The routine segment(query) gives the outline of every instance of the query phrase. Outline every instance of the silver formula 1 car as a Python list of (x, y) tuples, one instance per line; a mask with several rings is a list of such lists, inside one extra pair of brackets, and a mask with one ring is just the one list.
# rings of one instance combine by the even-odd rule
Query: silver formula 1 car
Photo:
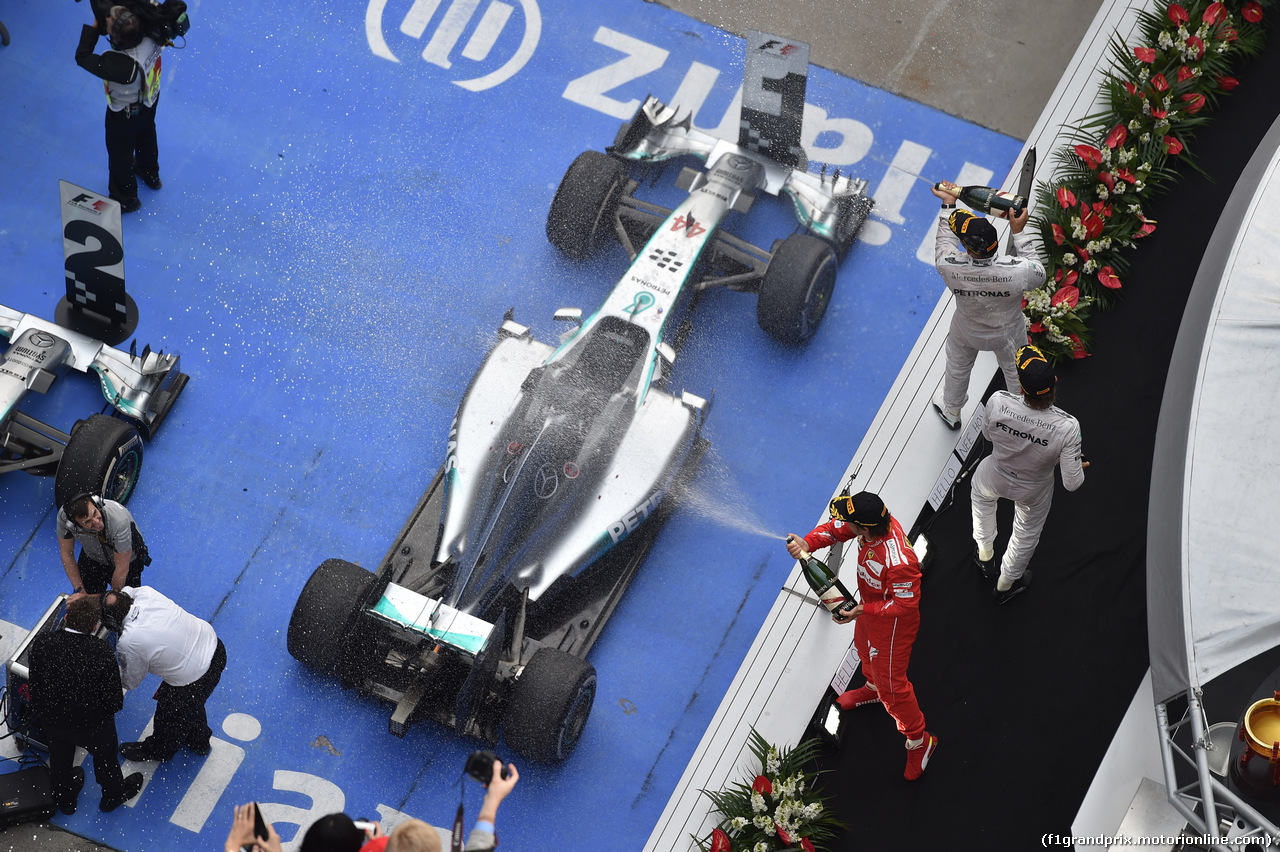
[[(125, 503), (135, 487), (141, 470), (144, 439), (151, 440), (189, 379), (179, 368), (179, 356), (152, 351), (148, 345), (140, 355), (134, 350), (126, 353), (88, 336), (0, 304), (0, 333), (10, 344), (0, 356), (0, 473), (19, 470), (38, 475), (55, 475), (55, 502), (60, 506), (79, 494), (92, 493)], [(95, 414), (78, 421), (68, 434), (19, 410), (17, 406), (28, 391), (46, 393), (59, 373), (66, 368), (96, 375), (106, 401), (117, 416)]]
[[(539, 342), (507, 312), (496, 342), (463, 396), (450, 430), (444, 463), (376, 573), (340, 560), (327, 560), (313, 573), (297, 601), (288, 630), (288, 651), (309, 666), (395, 704), (390, 730), (402, 736), (411, 720), (426, 717), (495, 743), (500, 729), (509, 748), (538, 761), (563, 760), (576, 745), (592, 708), (597, 674), (585, 658), (707, 445), (700, 431), (711, 404), (703, 397), (665, 387), (696, 294), (711, 285), (756, 290), (761, 327), (781, 340), (797, 344), (813, 334), (829, 302), (838, 264), (871, 208), (864, 181), (822, 177), (804, 170), (798, 123), (805, 77), (801, 72), (799, 98), (784, 85), (782, 102), (735, 145), (700, 133), (655, 99), (647, 100), (607, 154), (588, 152), (575, 159), (558, 188), (546, 223), (549, 241), (572, 257), (586, 256), (611, 233), (629, 250), (631, 266), (594, 314), (563, 308), (555, 318), (574, 324), (557, 346)], [(719, 230), (731, 211), (745, 212), (760, 192), (791, 198), (803, 229), (764, 251)], [(685, 169), (679, 182), (690, 194), (673, 211), (639, 200), (631, 170), (686, 154), (706, 163), (706, 171)], [(807, 47), (752, 33), (747, 73), (793, 85), (797, 58), (807, 72)], [(744, 118), (755, 118), (750, 101), (744, 100)]]

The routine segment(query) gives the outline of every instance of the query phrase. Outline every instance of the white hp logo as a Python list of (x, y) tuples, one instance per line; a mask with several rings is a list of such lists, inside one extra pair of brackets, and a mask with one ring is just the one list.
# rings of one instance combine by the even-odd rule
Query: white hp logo
[[(450, 56), (480, 6), (481, 0), (451, 0), (421, 55), (424, 60), (445, 69), (453, 68)], [(452, 82), (471, 91), (483, 91), (504, 82), (524, 67), (535, 51), (540, 37), (541, 18), (537, 0), (518, 0), (525, 22), (525, 31), (516, 52), (500, 67), (479, 77)], [(474, 62), (485, 61), (506, 27), (515, 7), (501, 0), (491, 0), (461, 51), (461, 57)], [(374, 54), (394, 62), (400, 61), (391, 51), (383, 36), (383, 19), (388, 0), (369, 0), (365, 20), (366, 38)], [(441, 4), (441, 0), (414, 0), (399, 27), (401, 34), (421, 40)]]

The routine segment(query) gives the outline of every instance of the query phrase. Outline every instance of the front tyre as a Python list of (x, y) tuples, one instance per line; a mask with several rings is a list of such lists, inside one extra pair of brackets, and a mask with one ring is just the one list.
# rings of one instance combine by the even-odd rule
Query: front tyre
[(543, 647), (537, 650), (519, 677), (503, 719), (503, 733), (507, 745), (522, 756), (548, 763), (563, 761), (576, 747), (591, 711), (597, 687), (597, 677), (593, 666), (585, 660), (554, 648)]
[(563, 253), (574, 259), (586, 259), (596, 251), (610, 232), (619, 200), (628, 178), (627, 170), (623, 163), (601, 152), (585, 151), (576, 158), (563, 176), (549, 210), (546, 227), (548, 240)]
[(143, 461), (143, 440), (137, 429), (128, 422), (104, 415), (94, 414), (74, 426), (57, 470), (55, 482), (55, 499), (58, 506), (65, 506), (67, 502), (80, 495), (95, 494), (125, 504), (136, 487)]
[(816, 331), (828, 308), (835, 284), (838, 265), (836, 253), (826, 241), (804, 234), (792, 234), (785, 239), (774, 253), (761, 282), (757, 305), (757, 317), (760, 328), (780, 342), (789, 345), (799, 345), (809, 340)]

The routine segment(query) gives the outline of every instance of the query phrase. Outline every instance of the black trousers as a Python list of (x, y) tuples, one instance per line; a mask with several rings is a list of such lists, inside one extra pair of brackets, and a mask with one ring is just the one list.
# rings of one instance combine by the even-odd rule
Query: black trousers
[(124, 794), (124, 782), (118, 754), (118, 739), (114, 715), (107, 717), (95, 726), (87, 728), (64, 728), (42, 725), (49, 750), (51, 782), (55, 801), (59, 806), (72, 804), (74, 793), (72, 774), (75, 746), (83, 746), (92, 757), (95, 779), (102, 789), (103, 799), (116, 799)]
[[(114, 565), (109, 565), (93, 560), (86, 556), (82, 550), (77, 560), (82, 582), (85, 592), (96, 595), (106, 591), (110, 585), (112, 576), (114, 572)], [(125, 585), (136, 588), (143, 584), (141, 579), (143, 567), (142, 561), (136, 557), (135, 550), (135, 558), (131, 561)]]
[(109, 194), (118, 200), (132, 199), (137, 196), (137, 182), (134, 169), (135, 163), (138, 170), (158, 173), (158, 147), (155, 123), (156, 105), (148, 107), (139, 103), (137, 115), (130, 117), (128, 109), (117, 112), (107, 108), (105, 123), (105, 139), (109, 162)]
[(184, 744), (197, 747), (207, 746), (212, 733), (207, 718), (205, 704), (219, 682), (227, 661), (226, 649), (220, 638), (208, 669), (199, 679), (185, 686), (175, 687), (163, 682), (156, 693), (157, 704), (151, 736), (146, 740), (146, 749), (160, 759), (169, 759)]

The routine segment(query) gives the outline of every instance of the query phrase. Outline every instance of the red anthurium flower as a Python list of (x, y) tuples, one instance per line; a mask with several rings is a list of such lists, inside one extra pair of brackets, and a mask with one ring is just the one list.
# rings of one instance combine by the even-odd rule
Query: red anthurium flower
[(1168, 118), (1168, 111), (1166, 110), (1153, 109), (1151, 113), (1153, 118), (1160, 119)]
[(1176, 25), (1187, 23), (1190, 19), (1187, 10), (1182, 6), (1178, 4), (1171, 4), (1168, 9), (1167, 14), (1168, 19)]
[(757, 775), (752, 785), (753, 792), (759, 793), (763, 795), (772, 793), (772, 785), (768, 778), (763, 775)]
[(1185, 111), (1190, 114), (1194, 114), (1204, 107), (1205, 103), (1205, 95), (1198, 93), (1187, 93), (1180, 98), (1188, 104), (1185, 108)]
[(1115, 126), (1110, 132), (1104, 141), (1105, 145), (1110, 148), (1114, 148), (1118, 146), (1123, 145), (1127, 138), (1127, 130), (1124, 124), (1120, 123)]
[(1225, 40), (1229, 43), (1234, 43), (1238, 38), (1238, 33), (1236, 29), (1230, 27), (1223, 30), (1222, 35)]
[(712, 831), (711, 840), (710, 852), (731, 852), (731, 846), (730, 841), (727, 835), (723, 830), (717, 828)]
[(1137, 90), (1136, 86), (1132, 83), (1128, 81), (1122, 81), (1122, 85), (1127, 91), (1131, 95), (1137, 94)]
[(1108, 188), (1108, 192), (1114, 189), (1114, 176), (1109, 172), (1103, 172), (1098, 175), (1098, 180)]
[(1052, 224), (1051, 228), (1055, 244), (1059, 245), (1063, 245), (1065, 238), (1065, 233), (1062, 227), (1057, 224)]
[[(1078, 278), (1078, 274), (1075, 270), (1065, 273), (1065, 286), (1073, 286)], [(1055, 274), (1054, 279), (1056, 283), (1062, 284), (1064, 280), (1064, 270), (1060, 267)]]
[(1068, 307), (1073, 308), (1078, 304), (1079, 298), (1079, 289), (1073, 286), (1067, 286), (1059, 289), (1054, 295), (1051, 300), (1051, 304), (1057, 306), (1065, 303)]
[(1093, 169), (1097, 169), (1101, 163), (1101, 151), (1091, 146), (1083, 144), (1077, 144), (1074, 148), (1075, 152)]
[(1251, 0), (1242, 7), (1241, 13), (1245, 20), (1251, 23), (1257, 23), (1263, 18), (1263, 11), (1261, 5), (1253, 0)]
[(1144, 222), (1137, 232), (1133, 234), (1133, 239), (1139, 239), (1147, 236), (1154, 232), (1156, 228), (1156, 223), (1149, 221), (1144, 221)]
[(1095, 239), (1102, 234), (1104, 227), (1104, 221), (1090, 210), (1082, 215), (1082, 223), (1086, 230), (1088, 239)]
[(1033, 322), (1029, 327), (1029, 331), (1032, 333), (1041, 333), (1045, 331), (1045, 328), (1042, 323), (1038, 322)]
[(816, 852), (814, 845), (808, 838), (801, 838), (801, 844), (802, 852)]
[(1076, 270), (1071, 270), (1066, 275), (1064, 280), (1066, 286), (1073, 286), (1078, 279), (1079, 274)]
[(785, 844), (789, 845), (790, 847), (791, 841), (790, 835), (779, 825), (775, 821), (775, 829), (777, 832), (778, 838)]
[(1169, 84), (1163, 73), (1152, 76), (1150, 81), (1154, 89), (1158, 92), (1166, 92), (1169, 88)]
[(1175, 136), (1165, 135), (1162, 140), (1169, 155), (1176, 155), (1182, 152), (1184, 146)]
[(1092, 204), (1092, 209), (1096, 214), (1104, 219), (1109, 218), (1113, 213), (1111, 205), (1099, 201)]
[(1196, 36), (1192, 35), (1186, 40), (1186, 44), (1196, 52), (1196, 59), (1203, 57), (1205, 48), (1202, 40)]
[(1116, 177), (1120, 178), (1131, 184), (1136, 183), (1137, 178), (1127, 169), (1119, 169), (1116, 173)]
[(1098, 271), (1097, 275), (1099, 282), (1109, 289), (1121, 289), (1121, 284), (1120, 279), (1116, 276), (1113, 268), (1109, 265), (1103, 267)]
[(1090, 254), (1087, 249), (1083, 248), (1076, 247), (1076, 252), (1082, 262), (1087, 262), (1090, 258)]
[(1181, 83), (1186, 81), (1194, 76), (1193, 72), (1190, 66), (1185, 65), (1178, 67), (1177, 76), (1177, 81)]
[(1090, 356), (1086, 350), (1083, 343), (1077, 335), (1072, 334), (1068, 336), (1072, 342), (1074, 359), (1082, 359)]
[(1056, 197), (1060, 205), (1064, 208), (1068, 208), (1073, 207), (1076, 203), (1076, 196), (1067, 188), (1064, 186), (1057, 188)]
[(1145, 63), (1154, 63), (1157, 53), (1155, 49), (1147, 47), (1137, 47), (1132, 50), (1138, 60)]
[(1219, 87), (1225, 91), (1231, 91), (1239, 85), (1239, 82), (1236, 78), (1227, 76), (1216, 77), (1215, 81)]
[(1227, 15), (1223, 2), (1213, 2), (1207, 8), (1201, 19), (1206, 23), (1212, 25), (1217, 23)]

